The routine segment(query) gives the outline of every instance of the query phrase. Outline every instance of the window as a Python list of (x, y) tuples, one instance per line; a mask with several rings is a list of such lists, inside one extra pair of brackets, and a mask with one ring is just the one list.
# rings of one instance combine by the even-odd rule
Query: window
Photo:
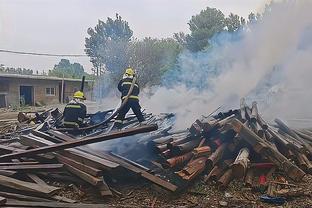
[(55, 88), (46, 88), (46, 95), (49, 96), (55, 96)]

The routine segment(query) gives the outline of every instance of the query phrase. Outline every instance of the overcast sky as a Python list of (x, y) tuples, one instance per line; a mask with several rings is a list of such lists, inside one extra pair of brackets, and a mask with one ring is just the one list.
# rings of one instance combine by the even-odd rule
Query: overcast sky
[[(148, 36), (161, 38), (164, 37), (172, 37), (173, 33), (182, 31), (188, 32), (187, 22), (190, 20), (191, 16), (197, 14), (208, 6), (217, 8), (227, 15), (231, 12), (242, 16), (247, 17), (250, 12), (255, 12), (261, 10), (267, 0), (0, 0), (0, 49), (46, 53), (69, 54), (84, 54), (84, 40), (87, 34), (86, 31), (88, 27), (94, 27), (97, 23), (98, 19), (105, 20), (109, 17), (115, 17), (115, 13), (119, 13), (123, 19), (128, 21), (131, 28), (134, 32), (134, 36), (140, 38)], [(41, 71), (51, 69), (62, 58), (10, 54), (0, 53), (0, 64), (16, 67), (24, 67)], [(86, 70), (90, 71), (91, 65), (88, 58), (69, 58), (69, 59), (83, 64)]]

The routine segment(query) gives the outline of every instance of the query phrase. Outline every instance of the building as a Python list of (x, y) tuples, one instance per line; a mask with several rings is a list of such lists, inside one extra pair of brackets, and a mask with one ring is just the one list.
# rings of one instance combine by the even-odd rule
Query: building
[[(45, 76), (33, 75), (7, 74), (0, 74), (0, 107), (16, 106), (25, 105), (35, 105), (40, 103), (44, 105), (49, 104), (56, 104), (68, 101), (72, 98), (74, 92), (81, 89), (81, 80), (77, 79), (62, 78)], [(92, 89), (93, 81), (85, 81), (84, 89), (87, 99), (92, 99)]]

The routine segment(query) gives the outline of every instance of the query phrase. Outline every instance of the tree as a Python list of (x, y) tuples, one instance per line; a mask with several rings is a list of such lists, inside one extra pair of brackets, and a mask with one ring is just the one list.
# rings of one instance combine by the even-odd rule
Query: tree
[(180, 46), (173, 38), (161, 39), (162, 40), (152, 38), (148, 37), (150, 38), (145, 38), (141, 41), (136, 41), (132, 43), (129, 49), (129, 65), (135, 69), (137, 73), (141, 87), (156, 85), (159, 85), (161, 81), (161, 76), (167, 71), (171, 69), (174, 65), (177, 57), (181, 50)]
[(193, 16), (192, 17), (188, 24), (191, 32), (190, 34), (178, 33), (174, 34), (174, 38), (183, 46), (193, 52), (195, 52), (203, 50), (209, 46), (209, 40), (215, 35), (219, 33), (224, 31), (233, 32), (237, 31), (242, 25), (245, 25), (245, 19), (236, 15), (231, 13), (226, 19), (224, 15), (220, 10), (213, 8), (206, 7), (206, 9), (201, 11), (200, 14)]
[(6, 67), (2, 64), (0, 64), (0, 73), (18, 74), (27, 75), (31, 75), (33, 74), (33, 70), (24, 68), (19, 68), (21, 67), (16, 68), (10, 67)]
[(228, 31), (230, 32), (234, 32), (238, 30), (238, 29), (242, 27), (241, 26), (245, 24), (245, 19), (241, 17), (237, 16), (239, 15), (234, 15), (232, 12), (225, 20), (225, 24), (227, 28)]
[(84, 69), (82, 65), (78, 63), (75, 63), (71, 64), (69, 60), (65, 59), (61, 59), (61, 61), (57, 64), (54, 66), (53, 70), (49, 70), (48, 75), (51, 76), (70, 78), (82, 78), (82, 76), (86, 76), (91, 79), (90, 75), (84, 72)]
[(115, 20), (108, 18), (106, 22), (99, 20), (97, 25), (93, 28), (89, 28), (87, 32), (90, 37), (85, 38), (85, 50), (86, 54), (90, 57), (90, 60), (94, 67), (96, 75), (99, 76), (103, 70), (106, 70), (113, 73), (116, 73), (125, 67), (125, 64), (128, 60), (125, 59), (121, 60), (122, 58), (126, 58), (126, 53), (129, 41), (130, 41), (133, 34), (133, 32), (130, 28), (127, 21), (122, 20), (121, 16), (117, 14)]
[(207, 7), (206, 9), (201, 11), (200, 14), (193, 16), (192, 17), (188, 24), (191, 32), (192, 33), (188, 35), (178, 34), (174, 36), (179, 38), (176, 40), (182, 39), (186, 45), (185, 45), (190, 51), (194, 52), (202, 50), (208, 46), (208, 40), (216, 34), (224, 30), (225, 26), (225, 19), (224, 15), (221, 11), (214, 8), (211, 8)]

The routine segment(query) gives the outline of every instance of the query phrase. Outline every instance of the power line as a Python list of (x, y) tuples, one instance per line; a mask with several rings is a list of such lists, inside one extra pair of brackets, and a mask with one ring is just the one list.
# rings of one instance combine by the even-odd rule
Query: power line
[(87, 55), (79, 54), (59, 54), (43, 53), (27, 52), (18, 51), (6, 50), (0, 49), (0, 52), (3, 53), (10, 53), (14, 54), (29, 55), (42, 56), (59, 57), (87, 57)]

